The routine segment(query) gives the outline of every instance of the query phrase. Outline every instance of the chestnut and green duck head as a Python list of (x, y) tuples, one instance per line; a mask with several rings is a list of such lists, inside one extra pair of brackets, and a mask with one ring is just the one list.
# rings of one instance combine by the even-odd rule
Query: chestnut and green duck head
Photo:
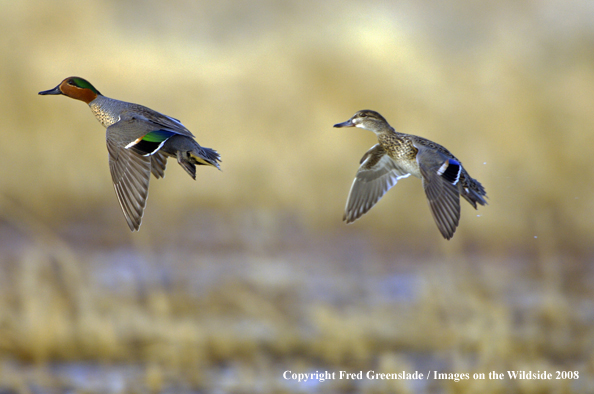
[(102, 125), (106, 127), (106, 139), (109, 156), (109, 165), (116, 194), (127, 223), (132, 231), (139, 230), (146, 203), (151, 172), (156, 178), (163, 178), (168, 156), (176, 158), (181, 167), (194, 179), (196, 179), (196, 165), (214, 166), (219, 169), (220, 156), (215, 150), (201, 146), (196, 142), (192, 133), (178, 120), (141, 105), (109, 98), (103, 95), (88, 81), (79, 77), (70, 77), (65, 79), (55, 88), (39, 92), (40, 95), (62, 95), (85, 102)]
[(65, 79), (57, 86), (53, 89), (39, 92), (39, 95), (62, 95), (83, 101), (88, 104), (96, 99), (101, 94), (93, 85), (83, 78), (77, 77), (70, 77)]

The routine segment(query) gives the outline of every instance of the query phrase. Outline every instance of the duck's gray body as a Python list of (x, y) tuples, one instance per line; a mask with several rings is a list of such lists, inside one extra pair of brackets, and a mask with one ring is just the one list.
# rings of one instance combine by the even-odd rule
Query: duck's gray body
[(192, 133), (178, 120), (141, 105), (117, 100), (104, 96), (87, 81), (78, 77), (70, 77), (64, 80), (56, 88), (41, 92), (40, 95), (55, 95), (62, 94), (86, 102), (97, 119), (105, 127), (110, 169), (117, 197), (127, 222), (132, 232), (139, 229), (148, 194), (148, 189), (151, 172), (156, 178), (164, 177), (167, 157), (175, 157), (184, 170), (194, 179), (196, 178), (196, 165), (209, 165), (219, 168), (220, 156), (215, 150), (199, 146)]
[[(148, 194), (148, 186), (151, 172), (157, 179), (163, 177), (166, 166), (167, 157), (175, 157), (184, 170), (194, 179), (196, 179), (196, 165), (211, 165), (219, 168), (220, 155), (210, 148), (202, 147), (196, 142), (192, 133), (179, 121), (143, 106), (113, 99), (100, 95), (88, 105), (100, 123), (107, 128), (106, 137), (110, 160), (110, 167), (115, 189), (129, 226), (133, 230), (138, 230)], [(116, 170), (120, 167), (117, 160), (123, 160), (128, 164), (121, 170)]]

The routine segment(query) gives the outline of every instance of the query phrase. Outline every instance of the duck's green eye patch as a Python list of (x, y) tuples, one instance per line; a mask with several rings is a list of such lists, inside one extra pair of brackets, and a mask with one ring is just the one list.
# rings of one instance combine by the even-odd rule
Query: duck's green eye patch
[(84, 79), (76, 77), (77, 78), (72, 78), (68, 80), (68, 84), (83, 89), (88, 89), (92, 91), (97, 94), (100, 94), (98, 90), (93, 87), (89, 82)]

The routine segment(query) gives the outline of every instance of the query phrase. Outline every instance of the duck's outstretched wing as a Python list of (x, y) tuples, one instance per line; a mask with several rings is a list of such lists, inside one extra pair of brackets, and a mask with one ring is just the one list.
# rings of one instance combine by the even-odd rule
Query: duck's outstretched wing
[(433, 217), (442, 236), (447, 239), (451, 239), (454, 234), (459, 223), (460, 215), (460, 202), (459, 187), (460, 175), (462, 171), (462, 165), (455, 159), (443, 153), (434, 150), (430, 150), (422, 146), (418, 146), (417, 160), (421, 173), (423, 185)]
[(121, 122), (121, 121), (107, 128), (106, 137), (108, 153), (109, 153), (109, 165), (113, 183), (117, 197), (124, 215), (129, 226), (132, 231), (137, 231), (140, 226), (148, 194), (148, 190), (151, 171), (151, 163), (152, 157), (149, 155), (142, 155), (132, 149), (126, 148), (126, 140), (119, 138), (123, 135), (127, 135), (127, 127), (134, 127), (133, 122)]
[(361, 165), (352, 184), (348, 197), (343, 220), (350, 223), (356, 220), (372, 208), (382, 197), (386, 192), (396, 184), (399, 179), (407, 177), (411, 174), (403, 172), (386, 153), (384, 149), (378, 143), (365, 154), (361, 160)]

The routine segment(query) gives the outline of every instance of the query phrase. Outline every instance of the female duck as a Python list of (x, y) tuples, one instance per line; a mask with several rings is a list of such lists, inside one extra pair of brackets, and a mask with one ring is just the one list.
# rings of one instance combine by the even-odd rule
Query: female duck
[(334, 127), (357, 127), (372, 131), (377, 135), (379, 143), (374, 146), (364, 155), (347, 199), (344, 220), (348, 223), (355, 221), (374, 206), (388, 190), (396, 184), (399, 179), (412, 175), (421, 179), (435, 221), (439, 230), (444, 238), (451, 239), (459, 223), (460, 215), (460, 194), (476, 209), (478, 204), (485, 205), (486, 192), (482, 185), (468, 174), (459, 161), (445, 147), (421, 137), (396, 132), (379, 113), (369, 110), (363, 110), (358, 112), (348, 121), (334, 125)]

